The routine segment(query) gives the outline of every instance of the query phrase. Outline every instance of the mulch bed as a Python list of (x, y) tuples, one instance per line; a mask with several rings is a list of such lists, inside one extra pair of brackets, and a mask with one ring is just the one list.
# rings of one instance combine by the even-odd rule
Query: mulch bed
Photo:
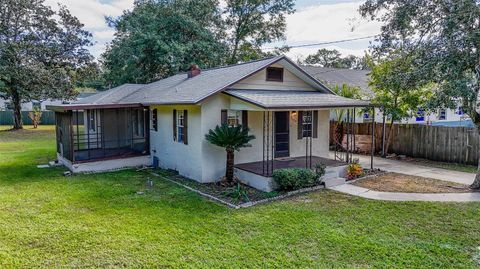
[(367, 177), (356, 181), (351, 184), (377, 191), (390, 192), (426, 193), (460, 193), (471, 192), (471, 189), (466, 185), (457, 183), (422, 177), (389, 172), (381, 174)]
[(175, 172), (176, 171), (156, 169), (155, 172), (160, 175), (197, 190), (210, 195), (227, 202), (236, 205), (249, 202), (254, 202), (282, 195), (285, 193), (280, 191), (264, 192), (256, 189), (244, 184), (240, 184), (241, 193), (235, 190), (238, 188), (237, 183), (233, 186), (227, 186), (219, 182), (213, 183), (201, 183), (184, 177)]

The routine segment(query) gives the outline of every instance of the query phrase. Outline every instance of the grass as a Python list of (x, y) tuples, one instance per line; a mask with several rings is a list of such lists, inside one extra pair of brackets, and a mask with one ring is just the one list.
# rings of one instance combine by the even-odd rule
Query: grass
[[(145, 187), (147, 174), (130, 170), (120, 172), (63, 177), (61, 168), (37, 170), (36, 165), (54, 158), (55, 147), (53, 127), (42, 127), (37, 130), (28, 130), (17, 132), (0, 132), (0, 268), (73, 267), (148, 267), (255, 268), (262, 267), (293, 268), (297, 267), (324, 268), (478, 268), (480, 237), (480, 203), (383, 202), (368, 200), (328, 191), (315, 192), (281, 201), (238, 210), (229, 209), (204, 199), (184, 189), (156, 178), (153, 190)], [(146, 190), (144, 195), (136, 195), (138, 190)]]

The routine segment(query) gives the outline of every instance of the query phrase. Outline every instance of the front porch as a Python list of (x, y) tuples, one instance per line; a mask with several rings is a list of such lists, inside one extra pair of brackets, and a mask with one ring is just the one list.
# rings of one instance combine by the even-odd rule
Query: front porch
[[(266, 162), (260, 161), (256, 162), (244, 163), (235, 165), (235, 172), (236, 176), (249, 185), (258, 189), (269, 192), (275, 189), (275, 185), (272, 176), (274, 170), (287, 168), (310, 168), (311, 163), (313, 167), (317, 164), (322, 164), (326, 166), (326, 171), (323, 178), (326, 185), (338, 185), (339, 183), (343, 183), (346, 176), (346, 167), (349, 164), (343, 161), (314, 156), (302, 156), (300, 157), (295, 157), (277, 158)], [(269, 166), (268, 173), (265, 166)]]

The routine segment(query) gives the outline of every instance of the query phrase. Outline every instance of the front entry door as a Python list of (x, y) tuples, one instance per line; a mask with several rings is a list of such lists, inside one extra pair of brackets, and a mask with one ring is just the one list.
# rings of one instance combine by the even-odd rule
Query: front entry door
[(289, 111), (283, 111), (281, 112), (275, 112), (275, 158), (286, 157), (290, 156), (289, 155)]

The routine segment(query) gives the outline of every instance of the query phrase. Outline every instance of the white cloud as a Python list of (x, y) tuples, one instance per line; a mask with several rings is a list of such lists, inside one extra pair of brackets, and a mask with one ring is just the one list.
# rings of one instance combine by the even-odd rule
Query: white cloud
[[(293, 14), (287, 16), (287, 38), (286, 42), (281, 42), (289, 45), (315, 43), (360, 37), (378, 34), (380, 26), (379, 23), (361, 20), (357, 10), (361, 2), (356, 1), (336, 4), (316, 4), (303, 8), (299, 9)], [(115, 17), (121, 15), (124, 10), (133, 8), (133, 0), (111, 0), (108, 3), (101, 0), (62, 0), (62, 4), (66, 6), (74, 16), (76, 16), (84, 24), (86, 29), (93, 33), (95, 45), (89, 49), (95, 57), (98, 57), (103, 51), (107, 43), (112, 40), (114, 31), (108, 27), (105, 21), (105, 16), (111, 16)], [(295, 48), (290, 51), (288, 55), (293, 58), (302, 58), (309, 54), (313, 53), (321, 47), (338, 49), (343, 55), (351, 54), (359, 56), (363, 55), (368, 46), (368, 42), (363, 41), (359, 42), (351, 42), (326, 46)], [(46, 4), (50, 5), (56, 8), (58, 0), (46, 0)]]
[[(371, 22), (361, 19), (358, 9), (362, 2), (347, 2), (349, 3), (327, 4), (315, 5), (299, 10), (295, 13), (287, 17), (287, 39), (284, 43), (291, 45), (300, 44), (307, 44), (332, 41), (364, 37), (379, 34), (381, 25), (377, 22)], [(342, 43), (332, 45), (297, 48), (292, 49), (288, 55), (293, 58), (302, 58), (309, 54), (313, 53), (320, 48), (338, 49), (344, 55), (352, 54), (358, 56), (362, 56), (368, 47), (368, 40)]]
[[(114, 31), (106, 25), (105, 18), (107, 16), (111, 16), (115, 17), (121, 15), (124, 10), (129, 9), (133, 6), (133, 0), (113, 0), (109, 3), (105, 3), (98, 0), (64, 0), (60, 3), (66, 6), (74, 16), (76, 16), (85, 26), (86, 30), (92, 32), (95, 45), (90, 48), (90, 50), (95, 57), (98, 57), (103, 51), (107, 42), (111, 41), (113, 37)], [(58, 0), (46, 0), (45, 3), (57, 9)]]

